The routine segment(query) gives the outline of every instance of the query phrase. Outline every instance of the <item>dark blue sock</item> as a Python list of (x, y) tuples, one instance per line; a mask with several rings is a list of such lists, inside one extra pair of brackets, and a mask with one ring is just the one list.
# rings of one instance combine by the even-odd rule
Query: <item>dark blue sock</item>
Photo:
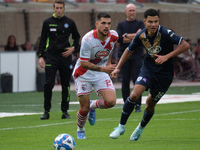
[(145, 127), (148, 123), (154, 114), (154, 111), (150, 113), (147, 113), (145, 109), (142, 120), (140, 124), (142, 127)]
[(133, 110), (136, 103), (136, 102), (131, 101), (129, 98), (130, 97), (128, 97), (125, 102), (123, 108), (121, 116), (120, 124), (125, 125), (129, 117)]

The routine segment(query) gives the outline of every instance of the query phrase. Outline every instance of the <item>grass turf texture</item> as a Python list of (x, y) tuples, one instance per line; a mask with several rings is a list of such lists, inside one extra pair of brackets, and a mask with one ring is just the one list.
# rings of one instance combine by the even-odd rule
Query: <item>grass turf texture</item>
[[(39, 120), (41, 114), (36, 115), (12, 117), (0, 118), (0, 145), (2, 150), (9, 150), (13, 149), (18, 150), (49, 150), (53, 149), (53, 142), (56, 136), (62, 133), (68, 133), (74, 137), (76, 144), (76, 150), (130, 150), (128, 149), (149, 150), (170, 150), (174, 149), (179, 150), (186, 150), (190, 149), (195, 150), (199, 149), (200, 145), (200, 136), (199, 132), (200, 116), (200, 102), (191, 102), (167, 104), (160, 104), (156, 106), (155, 114), (150, 122), (147, 126), (139, 140), (135, 142), (129, 140), (131, 134), (141, 120), (143, 113), (137, 113), (133, 112), (129, 118), (128, 122), (127, 122), (125, 134), (114, 140), (109, 138), (109, 134), (113, 131), (113, 128), (117, 126), (119, 122), (122, 108), (123, 105), (117, 104), (114, 108), (106, 110), (97, 109), (97, 120), (94, 126), (89, 125), (88, 120), (85, 127), (87, 140), (78, 140), (76, 137), (76, 114), (80, 106), (71, 104), (69, 112), (73, 118), (66, 120), (61, 119), (60, 102), (60, 92), (53, 92), (52, 108), (49, 120)], [(0, 112), (43, 112), (43, 92), (32, 92), (30, 93), (8, 93), (0, 94)], [(192, 94), (200, 91), (200, 86), (189, 87), (171, 87), (166, 94)], [(78, 101), (74, 91), (71, 91), (71, 101)], [(117, 89), (117, 97), (121, 99), (121, 91)], [(91, 99), (96, 99), (97, 97), (94, 91), (91, 95)], [(145, 92), (143, 96), (147, 96), (147, 92)], [(144, 104), (142, 107), (142, 112), (144, 109)]]

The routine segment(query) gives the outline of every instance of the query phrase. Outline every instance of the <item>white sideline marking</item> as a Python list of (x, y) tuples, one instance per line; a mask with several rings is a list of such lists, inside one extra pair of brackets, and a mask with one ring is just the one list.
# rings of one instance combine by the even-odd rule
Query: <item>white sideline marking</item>
[[(185, 102), (196, 101), (200, 101), (200, 93), (195, 93), (191, 95), (167, 95), (169, 94), (164, 95), (158, 103), (159, 104), (172, 103)], [(123, 104), (124, 103), (122, 97), (121, 99), (117, 99), (117, 103), (119, 104)], [(142, 96), (142, 104), (145, 104), (147, 96)]]
[[(45, 124), (33, 126), (23, 127), (18, 127), (4, 128), (0, 129), (0, 131), (9, 130), (21, 129), (36, 128), (41, 127), (52, 126), (65, 124), (76, 123), (76, 121), (72, 121), (68, 122), (57, 123), (49, 124)], [(156, 116), (166, 115), (170, 115), (184, 113), (189, 113), (196, 112), (200, 111), (200, 110), (194, 110), (190, 111), (186, 111), (178, 112), (167, 113), (161, 114), (157, 114)], [(106, 118), (104, 119), (97, 119), (97, 121), (111, 121), (111, 122), (115, 121), (119, 121), (119, 119), (115, 119), (115, 120), (112, 118)], [(179, 120), (185, 120), (183, 119), (178, 118), (176, 119), (166, 119), (169, 120), (177, 120), (181, 121)], [(200, 120), (195, 118), (191, 118), (189, 119), (184, 119), (187, 120), (191, 120), (189, 121), (194, 120)], [(138, 119), (130, 119), (130, 121), (138, 121)], [(160, 119), (156, 119), (154, 120), (158, 120)]]
[(34, 128), (40, 127), (44, 127), (49, 126), (59, 125), (66, 124), (74, 123), (77, 121), (72, 121), (70, 122), (57, 123), (51, 124), (45, 124), (33, 126), (23, 127), (18, 127), (8, 128), (4, 128), (0, 129), (1, 130), (7, 130), (20, 129)]
[[(12, 113), (8, 112), (10, 113), (4, 112), (0, 112), (0, 118), (8, 117), (19, 116), (30, 115), (43, 114), (43, 112), (37, 113)], [(71, 112), (76, 110), (70, 110), (67, 112)]]
[(41, 114), (43, 113), (12, 113), (0, 112), (0, 118), (7, 117), (17, 116), (30, 115)]
[[(173, 103), (183, 102), (196, 101), (200, 101), (200, 93), (194, 93), (190, 95), (169, 95), (167, 94), (162, 97), (162, 98), (158, 103), (158, 104)], [(42, 112), (40, 113), (10, 113), (0, 112), (0, 118), (7, 117), (16, 116), (31, 115), (38, 114), (42, 114)], [(122, 98), (118, 98), (120, 99), (117, 99), (117, 104), (122, 104), (124, 103)], [(147, 96), (142, 96), (142, 104), (146, 104), (145, 103)], [(77, 101), (75, 102), (70, 102), (70, 104), (79, 104), (79, 102)], [(11, 106), (23, 106), (21, 105), (8, 105)], [(34, 104), (32, 105), (28, 105), (31, 106), (35, 106)]]

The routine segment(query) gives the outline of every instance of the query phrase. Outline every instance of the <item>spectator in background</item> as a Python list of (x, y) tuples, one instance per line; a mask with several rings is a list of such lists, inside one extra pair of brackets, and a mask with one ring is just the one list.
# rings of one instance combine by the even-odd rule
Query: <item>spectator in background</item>
[[(140, 30), (144, 28), (144, 24), (143, 21), (137, 20), (136, 17), (137, 12), (136, 10), (136, 6), (133, 4), (128, 4), (126, 7), (125, 14), (126, 12), (126, 20), (125, 20), (121, 22), (117, 25), (117, 31), (119, 35), (119, 37), (118, 41), (120, 45), (119, 46), (118, 55), (119, 59), (122, 55), (124, 51), (135, 36)], [(132, 80), (134, 84), (140, 72), (140, 68), (142, 67), (143, 59), (143, 49), (142, 47), (138, 47), (134, 52), (132, 56), (124, 63), (121, 69), (122, 85), (122, 94), (124, 102), (125, 102), (127, 98), (130, 94), (130, 81), (132, 78)], [(141, 96), (140, 96), (137, 101), (137, 103), (135, 107), (135, 112), (141, 112)]]
[(196, 58), (199, 62), (200, 64), (200, 39), (198, 39), (197, 44), (196, 54)]
[[(195, 59), (195, 55), (192, 51), (193, 47), (190, 39), (186, 39), (185, 41), (190, 45), (190, 48), (186, 51), (183, 53), (182, 53), (174, 58), (174, 66), (175, 74), (176, 78), (191, 80), (194, 80), (200, 77), (200, 67), (199, 62)], [(176, 46), (178, 45), (174, 45), (174, 48), (178, 47)]]
[(25, 51), (30, 51), (32, 47), (32, 46), (30, 41), (26, 41), (25, 43), (21, 45), (22, 50)]
[(16, 43), (16, 37), (14, 35), (10, 35), (7, 40), (7, 45), (5, 47), (5, 51), (18, 51), (19, 49), (19, 48)]

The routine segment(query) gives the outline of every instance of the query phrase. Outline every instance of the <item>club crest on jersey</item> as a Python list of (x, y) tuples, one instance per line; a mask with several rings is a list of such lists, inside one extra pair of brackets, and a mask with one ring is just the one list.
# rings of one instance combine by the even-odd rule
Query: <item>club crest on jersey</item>
[(143, 77), (139, 76), (137, 79), (137, 81), (141, 81)]
[(101, 50), (99, 51), (95, 54), (95, 57), (103, 59), (101, 58), (103, 58), (107, 56), (107, 54), (108, 56), (110, 51), (108, 50)]
[(85, 91), (87, 87), (87, 84), (82, 84), (82, 90)]
[(68, 28), (69, 26), (66, 22), (64, 25), (65, 28)]

